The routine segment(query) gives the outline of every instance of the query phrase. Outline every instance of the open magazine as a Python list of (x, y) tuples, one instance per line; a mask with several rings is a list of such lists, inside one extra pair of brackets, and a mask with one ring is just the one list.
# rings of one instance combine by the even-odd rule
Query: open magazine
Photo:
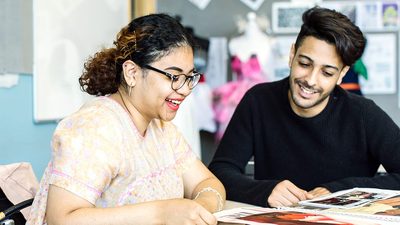
[(366, 188), (352, 188), (354, 189), (343, 190), (329, 195), (314, 199), (310, 200), (300, 201), (299, 204), (302, 205), (319, 207), (324, 208), (339, 208), (346, 209), (358, 207), (379, 200), (387, 199), (400, 194), (399, 191), (386, 190), (382, 189)]
[(382, 224), (400, 224), (400, 191), (366, 188), (356, 188), (352, 189), (336, 192), (320, 198), (299, 202), (299, 204), (289, 207), (282, 207), (281, 210), (291, 210), (303, 212), (323, 214), (324, 215), (339, 215), (350, 216), (358, 218), (365, 218), (371, 220), (379, 221)]
[(382, 224), (373, 221), (369, 221), (361, 218), (348, 217), (340, 215), (326, 215), (288, 210), (283, 210), (267, 208), (255, 207), (245, 207), (241, 208), (237, 208), (221, 211), (214, 214), (217, 218), (219, 222), (227, 223), (232, 224), (232, 223), (254, 225), (268, 224), (272, 225), (279, 224), (289, 224), (296, 225), (294, 224), (305, 225), (325, 225), (329, 224), (352, 225), (373, 225)]

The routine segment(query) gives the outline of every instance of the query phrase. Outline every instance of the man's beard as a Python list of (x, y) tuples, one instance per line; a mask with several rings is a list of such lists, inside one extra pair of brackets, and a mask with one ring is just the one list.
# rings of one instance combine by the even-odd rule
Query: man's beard
[[(294, 104), (298, 107), (302, 109), (309, 109), (320, 104), (322, 102), (329, 97), (330, 93), (331, 92), (328, 92), (324, 93), (323, 89), (315, 89), (310, 86), (307, 82), (299, 80), (300, 79), (290, 79), (289, 86), (290, 84), (290, 88), (289, 90), (291, 98)], [(295, 95), (294, 91), (295, 86), (298, 87), (299, 91), (301, 91), (301, 86), (314, 91), (319, 94), (318, 98), (312, 102), (310, 102), (302, 103), (302, 99), (301, 96), (299, 96)]]

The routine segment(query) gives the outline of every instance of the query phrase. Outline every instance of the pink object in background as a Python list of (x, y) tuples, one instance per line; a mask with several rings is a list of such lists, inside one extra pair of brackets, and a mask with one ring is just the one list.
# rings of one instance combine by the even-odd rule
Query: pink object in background
[(218, 129), (216, 135), (217, 140), (220, 140), (237, 106), (244, 95), (250, 88), (259, 83), (265, 82), (258, 59), (256, 55), (252, 55), (247, 62), (243, 62), (236, 56), (232, 57), (231, 64), (232, 71), (236, 76), (236, 80), (227, 83), (217, 88), (213, 91), (214, 100), (213, 107), (215, 119), (218, 124)]

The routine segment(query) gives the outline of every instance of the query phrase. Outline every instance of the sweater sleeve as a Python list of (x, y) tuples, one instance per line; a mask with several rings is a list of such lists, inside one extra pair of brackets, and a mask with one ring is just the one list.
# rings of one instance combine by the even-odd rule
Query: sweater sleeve
[(224, 185), (227, 193), (227, 199), (250, 204), (262, 206), (267, 206), (267, 199), (273, 189), (279, 181), (273, 180), (256, 180), (246, 175), (244, 171), (247, 164), (250, 159), (254, 154), (253, 150), (254, 146), (254, 124), (253, 126), (254, 101), (251, 95), (251, 91), (249, 91), (243, 98), (236, 109), (223, 136), (212, 161), (209, 166), (209, 168), (221, 181)]
[(365, 187), (400, 190), (400, 129), (388, 115), (372, 101), (368, 100), (365, 105), (361, 115), (364, 121), (366, 135), (368, 146), (368, 153), (378, 162), (383, 165), (387, 173), (383, 175), (371, 177), (351, 177), (324, 184), (322, 186), (333, 192), (340, 190), (356, 187)]

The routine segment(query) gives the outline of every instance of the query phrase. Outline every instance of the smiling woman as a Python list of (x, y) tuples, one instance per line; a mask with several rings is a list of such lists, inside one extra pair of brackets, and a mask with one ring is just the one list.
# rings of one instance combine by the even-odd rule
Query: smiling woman
[(166, 14), (152, 14), (147, 16), (136, 18), (119, 32), (114, 43), (115, 47), (99, 51), (85, 63), (83, 73), (79, 80), (82, 89), (88, 93), (97, 97), (88, 102), (78, 111), (67, 117), (59, 123), (52, 140), (53, 156), (42, 178), (40, 188), (33, 204), (28, 224), (139, 224), (147, 223), (168, 224), (216, 224), (216, 219), (211, 213), (222, 209), (225, 199), (225, 191), (221, 183), (196, 157), (182, 135), (170, 121), (174, 118), (179, 107), (199, 81), (200, 76), (193, 68), (193, 40), (179, 22)]

